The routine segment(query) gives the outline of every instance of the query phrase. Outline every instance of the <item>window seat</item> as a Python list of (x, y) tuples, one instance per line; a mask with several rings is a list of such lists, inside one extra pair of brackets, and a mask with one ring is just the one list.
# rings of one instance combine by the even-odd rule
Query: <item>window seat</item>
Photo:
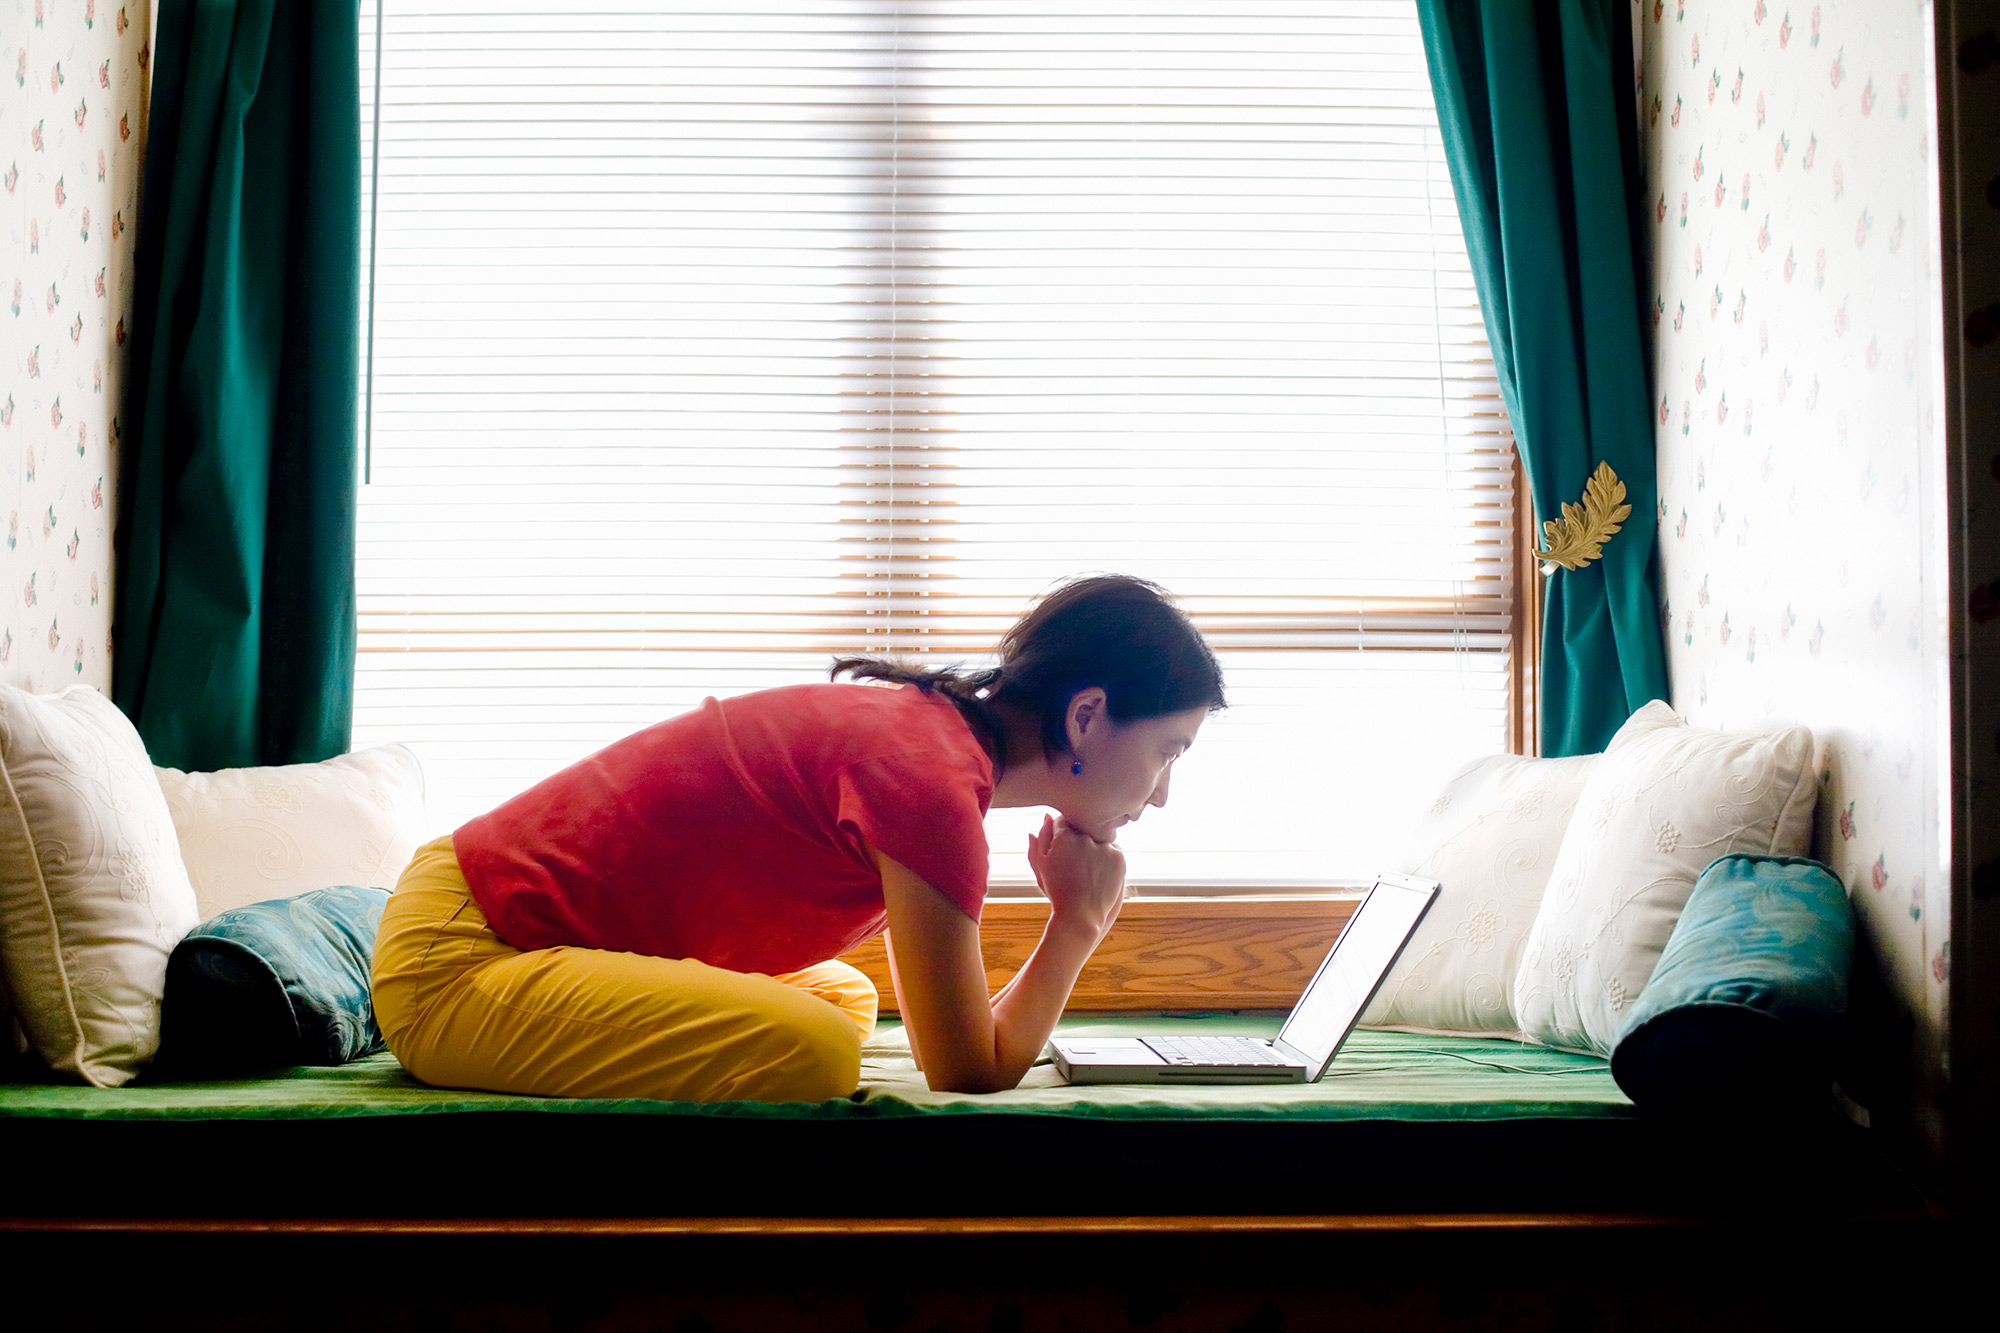
[[(18, 1216), (501, 1216), (1139, 1214), (1546, 1210), (1699, 1213), (1743, 1208), (1874, 1213), (1907, 1209), (1915, 1197), (1860, 1132), (1837, 1118), (1760, 1134), (1733, 1122), (1724, 1133), (1693, 1133), (1644, 1118), (1619, 1092), (1604, 1061), (1503, 1041), (1357, 1032), (1318, 1084), (1250, 1087), (1067, 1087), (1045, 1062), (1011, 1092), (981, 1096), (931, 1093), (913, 1066), (900, 1024), (886, 1019), (864, 1049), (862, 1088), (854, 1098), (815, 1104), (689, 1103), (536, 1098), (425, 1088), (388, 1057), (233, 1082), (140, 1084), (109, 1090), (38, 1084), (0, 1085), (11, 1177), (6, 1212)], [(1276, 1032), (1275, 1016), (1072, 1017), (1070, 1032)]]

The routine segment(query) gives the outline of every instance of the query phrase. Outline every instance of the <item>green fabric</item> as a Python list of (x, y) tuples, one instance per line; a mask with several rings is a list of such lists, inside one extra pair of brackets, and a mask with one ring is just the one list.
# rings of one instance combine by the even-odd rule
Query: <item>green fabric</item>
[[(636, 1100), (553, 1099), (435, 1089), (417, 1083), (387, 1054), (338, 1067), (303, 1067), (269, 1078), (199, 1083), (137, 1083), (114, 1089), (40, 1085), (0, 1085), (0, 1117), (124, 1120), (294, 1119), (524, 1111), (595, 1115), (715, 1116), (750, 1119), (891, 1119), (943, 1115), (1018, 1114), (1128, 1120), (1199, 1120), (1432, 1121), (1543, 1118), (1630, 1118), (1635, 1111), (1614, 1084), (1603, 1060), (1505, 1041), (1357, 1032), (1318, 1084), (1220, 1087), (1066, 1086), (1045, 1059), (1015, 1091), (981, 1096), (929, 1092), (910, 1059), (906, 1037), (895, 1021), (884, 1021), (864, 1048), (861, 1096), (854, 1100), (788, 1104), (741, 1102), (702, 1104)], [(1066, 1021), (1062, 1030), (1077, 1033), (1234, 1032), (1274, 1036), (1277, 1019), (1221, 1016)]]
[(385, 1046), (371, 1006), (370, 958), (389, 891), (374, 887), (334, 886), (285, 898), (249, 904), (224, 911), (197, 926), (174, 947), (168, 961), (162, 1010), (162, 1039), (155, 1066), (186, 1075), (236, 1074), (295, 1065), (339, 1065), (380, 1052)]
[(359, 70), (356, 3), (292, 4), (277, 0), (162, 0), (160, 7), (120, 478), (114, 698), (134, 721), (156, 763), (192, 770), (320, 760), (348, 749), (355, 644), (354, 539), (359, 250)]
[(1647, 984), (1633, 1003), (1610, 1060), (1615, 1079), (1636, 1103), (1651, 1110), (1733, 1114), (1825, 1100), (1843, 1034), (1854, 939), (1852, 911), (1843, 883), (1819, 862), (1798, 857), (1734, 854), (1713, 861), (1698, 878)]
[(1655, 584), (1657, 482), (1633, 228), (1641, 210), (1626, 0), (1561, 0), (1548, 4), (1482, 4), (1475, 0), (1419, 0), (1419, 11), (1444, 143), (1497, 371), (1538, 514), (1550, 517), (1580, 498), (1597, 462), (1607, 462), (1625, 484), (1632, 515), (1595, 563), (1548, 578), (1541, 671), (1542, 754), (1561, 756), (1601, 751), (1632, 711), (1668, 691)]

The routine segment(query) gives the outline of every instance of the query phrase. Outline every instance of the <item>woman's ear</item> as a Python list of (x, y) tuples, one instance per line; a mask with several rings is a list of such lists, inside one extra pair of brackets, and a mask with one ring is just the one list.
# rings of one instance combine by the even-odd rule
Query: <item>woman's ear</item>
[(1066, 729), (1071, 746), (1075, 746), (1093, 726), (1099, 725), (1106, 716), (1107, 693), (1103, 688), (1093, 686), (1080, 691), (1072, 697), (1067, 708)]

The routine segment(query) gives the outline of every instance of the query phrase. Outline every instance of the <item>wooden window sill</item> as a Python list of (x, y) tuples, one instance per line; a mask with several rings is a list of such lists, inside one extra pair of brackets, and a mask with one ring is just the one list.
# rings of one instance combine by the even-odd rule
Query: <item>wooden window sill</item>
[[(1124, 905), (1117, 923), (1080, 974), (1067, 1007), (1080, 1011), (1213, 1009), (1290, 1009), (1361, 899), (1358, 891), (1315, 894), (1244, 894), (1221, 897), (1138, 897)], [(989, 898), (982, 913), (981, 935), (990, 989), (997, 989), (1024, 964), (1039, 939), (1050, 910), (1045, 900)], [(897, 1012), (880, 938), (862, 944), (842, 957), (872, 978), (880, 994), (882, 1013)]]

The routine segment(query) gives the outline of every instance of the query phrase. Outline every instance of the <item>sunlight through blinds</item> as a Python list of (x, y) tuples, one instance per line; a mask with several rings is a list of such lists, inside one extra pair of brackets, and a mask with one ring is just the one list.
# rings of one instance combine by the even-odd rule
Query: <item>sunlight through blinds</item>
[[(1384, 865), (1445, 772), (1508, 743), (1513, 462), (1409, 0), (1127, 4), (809, 0), (761, 5), (593, 1), (582, 7), (385, 0), (381, 55), (370, 480), (361, 497), (356, 744), (409, 740), (424, 756), (441, 831), (611, 740), (717, 695), (823, 678), (830, 654), (862, 650), (977, 663), (1040, 590), (1079, 571), (1134, 572), (1174, 590), (1221, 653), (1232, 703), (1177, 769), (1173, 803), (1124, 831), (1134, 881), (1151, 886), (1321, 884), (1361, 879)], [(1028, 881), (1019, 846), (1036, 815), (993, 814), (996, 883)], [(360, 49), (373, 66), (375, 4), (364, 4)]]

